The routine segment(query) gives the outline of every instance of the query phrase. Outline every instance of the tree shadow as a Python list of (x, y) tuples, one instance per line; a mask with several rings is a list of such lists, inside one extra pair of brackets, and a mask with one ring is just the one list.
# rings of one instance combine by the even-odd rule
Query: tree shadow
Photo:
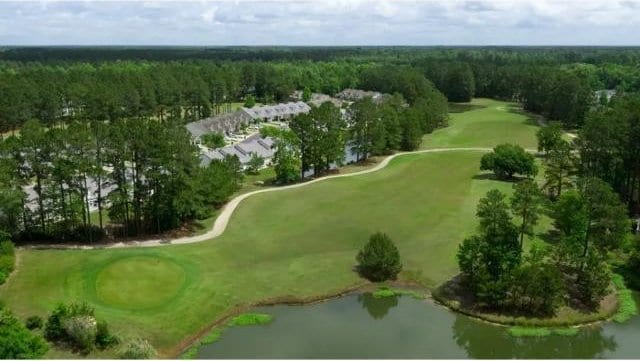
[(537, 236), (546, 243), (551, 244), (558, 244), (560, 240), (561, 235), (559, 231), (555, 229), (550, 229), (545, 232), (541, 233), (538, 233)]
[(484, 105), (475, 104), (467, 103), (455, 103), (452, 102), (448, 103), (448, 112), (451, 113), (462, 113), (475, 110), (486, 108), (486, 106)]
[(520, 115), (526, 117), (525, 124), (529, 125), (538, 126), (545, 122), (544, 118), (540, 115), (536, 114), (526, 111), (519, 105), (513, 104), (507, 105), (507, 111), (510, 113)]
[(473, 180), (488, 180), (504, 182), (509, 183), (517, 183), (524, 180), (528, 179), (527, 177), (519, 176), (513, 176), (509, 178), (505, 178), (497, 177), (494, 173), (490, 172), (483, 172), (477, 174), (472, 177)]

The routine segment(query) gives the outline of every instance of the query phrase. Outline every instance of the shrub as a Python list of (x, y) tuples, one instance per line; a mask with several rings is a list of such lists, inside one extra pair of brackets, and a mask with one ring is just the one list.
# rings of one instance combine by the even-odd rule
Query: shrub
[(65, 336), (65, 332), (63, 328), (63, 323), (64, 319), (68, 316), (69, 312), (68, 307), (63, 304), (59, 304), (52, 312), (48, 318), (45, 325), (44, 334), (46, 339), (50, 341), (58, 341), (63, 340)]
[(153, 347), (147, 340), (141, 339), (133, 339), (125, 344), (118, 354), (119, 358), (124, 359), (148, 359), (155, 358), (157, 354), (155, 349)]
[(45, 327), (44, 333), (47, 340), (54, 342), (63, 342), (69, 344), (85, 353), (90, 351), (96, 346), (103, 349), (119, 342), (116, 337), (110, 333), (107, 323), (103, 321), (98, 321), (95, 317), (93, 308), (85, 302), (81, 303), (72, 303), (69, 305), (61, 304), (56, 307), (48, 318)]
[(118, 338), (110, 332), (107, 322), (103, 320), (97, 320), (97, 331), (95, 339), (95, 343), (98, 348), (103, 349), (107, 348), (116, 344), (119, 342)]
[(93, 316), (83, 315), (66, 318), (63, 320), (62, 325), (64, 331), (66, 335), (66, 341), (71, 342), (73, 346), (86, 353), (90, 352), (93, 348), (96, 341), (97, 329), (97, 324), (96, 320)]
[(67, 334), (63, 323), (68, 319), (79, 316), (88, 316), (93, 318), (94, 314), (93, 308), (84, 302), (82, 303), (71, 303), (70, 305), (60, 304), (55, 308), (47, 320), (44, 331), (45, 337), (50, 341), (67, 341)]
[(15, 248), (12, 242), (8, 240), (2, 240), (4, 241), (0, 241), (0, 255), (9, 255), (13, 256), (15, 253)]
[(372, 281), (377, 282), (391, 279), (395, 279), (402, 268), (398, 249), (386, 234), (378, 232), (372, 235), (368, 242), (358, 254), (356, 258), (358, 262), (358, 270), (362, 276)]
[(39, 329), (43, 326), (43, 321), (42, 317), (38, 316), (31, 316), (27, 318), (25, 322), (25, 326), (30, 330)]
[(42, 357), (48, 350), (48, 346), (40, 336), (33, 334), (23, 325), (19, 321), (8, 309), (0, 309), (0, 359), (34, 359)]

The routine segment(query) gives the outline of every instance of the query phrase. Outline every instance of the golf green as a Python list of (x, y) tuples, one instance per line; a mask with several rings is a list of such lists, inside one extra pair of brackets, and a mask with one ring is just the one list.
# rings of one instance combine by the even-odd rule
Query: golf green
[(178, 293), (186, 280), (186, 273), (181, 265), (168, 258), (149, 256), (145, 255), (116, 259), (104, 266), (99, 272), (95, 280), (96, 296), (104, 304), (118, 308), (142, 309), (162, 306), (173, 299)]

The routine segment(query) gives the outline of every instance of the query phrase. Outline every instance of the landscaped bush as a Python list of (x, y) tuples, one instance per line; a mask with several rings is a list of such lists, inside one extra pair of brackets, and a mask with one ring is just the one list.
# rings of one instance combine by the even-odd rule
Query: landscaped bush
[(356, 258), (358, 262), (358, 270), (362, 276), (372, 281), (377, 282), (396, 278), (397, 274), (401, 271), (402, 267), (398, 249), (386, 234), (378, 232), (372, 235), (368, 242), (358, 254)]
[(107, 322), (102, 320), (97, 320), (97, 331), (95, 339), (95, 343), (98, 348), (103, 349), (107, 348), (116, 344), (119, 343), (119, 339), (114, 335), (110, 331)]
[(43, 320), (40, 316), (31, 316), (26, 319), (25, 324), (26, 327), (31, 330), (38, 329), (40, 329), (43, 325), (44, 321)]
[(117, 343), (117, 339), (109, 332), (106, 322), (96, 320), (94, 313), (94, 309), (86, 303), (73, 303), (69, 305), (59, 304), (49, 317), (46, 324), (44, 332), (46, 338), (50, 341), (66, 344), (79, 351), (84, 353), (88, 353), (96, 346), (100, 348), (105, 348)]
[(97, 332), (97, 322), (95, 317), (87, 315), (81, 315), (79, 316), (69, 317), (63, 320), (62, 325), (68, 341), (83, 352), (88, 353), (94, 348)]
[(39, 336), (32, 333), (7, 309), (0, 309), (0, 359), (34, 359), (42, 357), (47, 351), (48, 347), (45, 341)]
[(147, 340), (141, 339), (133, 339), (125, 344), (120, 351), (118, 356), (122, 359), (148, 359), (155, 358), (157, 353), (153, 347)]

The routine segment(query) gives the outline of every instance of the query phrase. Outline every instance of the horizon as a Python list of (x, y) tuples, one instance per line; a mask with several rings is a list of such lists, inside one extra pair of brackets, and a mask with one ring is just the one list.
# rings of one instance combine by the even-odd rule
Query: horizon
[(223, 46), (380, 46), (640, 46), (636, 30), (640, 24), (640, 2), (627, 0), (610, 1), (598, 0), (581, 1), (487, 0), (420, 1), (416, 0), (302, 0), (234, 1), (218, 0), (214, 1), (14, 1), (0, 2), (0, 44), (13, 47), (76, 46), (176, 46), (194, 47)]

